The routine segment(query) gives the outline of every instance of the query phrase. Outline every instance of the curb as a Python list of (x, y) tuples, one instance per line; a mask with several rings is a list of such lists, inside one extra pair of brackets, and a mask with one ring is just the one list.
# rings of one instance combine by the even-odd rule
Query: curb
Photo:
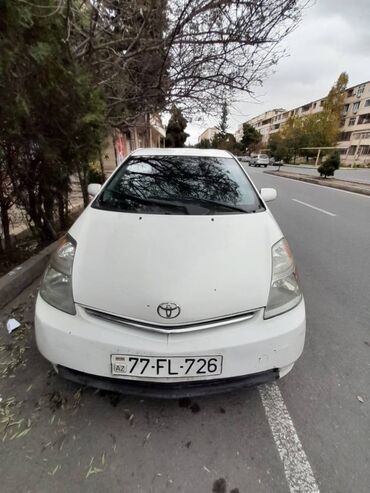
[(2, 308), (17, 296), (44, 272), (45, 269), (51, 255), (56, 248), (60, 240), (57, 240), (42, 250), (37, 254), (33, 256), (0, 278), (0, 309)]
[(305, 182), (325, 187), (337, 189), (359, 194), (361, 195), (370, 196), (370, 185), (358, 183), (357, 185), (344, 181), (340, 183), (341, 180), (335, 180), (335, 183), (327, 182), (313, 178), (308, 175), (303, 175), (295, 173), (290, 173), (274, 171), (264, 171), (264, 173), (271, 175)]

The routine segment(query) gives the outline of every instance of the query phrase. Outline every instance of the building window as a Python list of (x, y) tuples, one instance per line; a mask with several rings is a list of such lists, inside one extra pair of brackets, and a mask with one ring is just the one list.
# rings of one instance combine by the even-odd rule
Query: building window
[(370, 153), (370, 146), (368, 145), (362, 145), (360, 146), (359, 147), (359, 153), (357, 154), (362, 155), (369, 155)]
[(339, 137), (339, 141), (349, 141), (351, 138), (352, 132), (342, 132)]
[(367, 114), (361, 115), (360, 115), (358, 120), (358, 124), (369, 124), (370, 122), (370, 113)]
[(353, 140), (361, 140), (370, 139), (370, 132), (365, 132), (363, 133), (355, 133), (353, 136)]
[(353, 96), (353, 88), (349, 89), (347, 91), (347, 97), (349, 97)]
[(356, 119), (357, 118), (350, 118), (349, 121), (348, 125), (351, 126), (355, 125)]
[(355, 113), (358, 111), (360, 104), (360, 102), (355, 102), (357, 103), (354, 103), (352, 108), (352, 112)]
[(343, 107), (343, 114), (346, 114), (347, 113), (349, 108), (349, 104), (345, 104)]
[(348, 151), (348, 155), (354, 155), (356, 151), (357, 147), (358, 146), (350, 146), (349, 150)]
[(364, 83), (363, 85), (357, 87), (356, 94), (357, 97), (360, 97), (364, 91), (365, 87)]
[(364, 106), (366, 106), (364, 107), (370, 106), (370, 99), (367, 99), (365, 102)]

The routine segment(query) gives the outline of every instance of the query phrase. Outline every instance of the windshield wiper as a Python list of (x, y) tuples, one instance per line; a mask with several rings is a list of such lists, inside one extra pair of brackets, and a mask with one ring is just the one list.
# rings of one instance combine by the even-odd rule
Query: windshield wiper
[(158, 205), (168, 207), (166, 208), (172, 207), (176, 208), (180, 208), (185, 211), (186, 215), (188, 212), (186, 205), (173, 201), (169, 201), (165, 199), (163, 200), (152, 197), (144, 198), (129, 194), (107, 189), (108, 192), (112, 193), (122, 200), (126, 199), (145, 204), (152, 205)]
[(217, 201), (210, 199), (200, 198), (192, 197), (194, 198), (184, 199), (184, 200), (192, 202), (202, 203), (206, 205), (211, 205), (224, 208), (235, 211), (246, 213), (250, 212), (241, 207), (236, 206), (229, 204)]

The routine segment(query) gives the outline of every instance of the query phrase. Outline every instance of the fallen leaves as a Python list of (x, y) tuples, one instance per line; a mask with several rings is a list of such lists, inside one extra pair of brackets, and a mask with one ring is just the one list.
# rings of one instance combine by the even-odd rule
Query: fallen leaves
[(48, 394), (49, 398), (49, 405), (51, 410), (55, 412), (57, 410), (64, 407), (65, 406), (67, 402), (67, 398), (60, 393), (62, 392), (56, 391), (55, 391)]
[[(87, 472), (85, 478), (85, 479), (89, 478), (89, 476), (103, 472), (104, 472), (105, 469), (101, 467), (98, 467), (94, 466), (94, 461), (95, 457), (93, 456), (90, 461)], [(106, 460), (105, 452), (104, 451), (101, 457), (101, 463), (104, 467)]]
[[(24, 367), (26, 363), (24, 356), (25, 352), (29, 348), (26, 343), (26, 339), (32, 328), (32, 323), (24, 320), (24, 312), (30, 309), (34, 302), (33, 298), (28, 301), (15, 307), (9, 315), (8, 323), (4, 324), (3, 322), (0, 334), (0, 378), (14, 378), (14, 371), (19, 367)], [(2, 344), (4, 334), (6, 334), (6, 343)]]
[(150, 438), (151, 434), (151, 432), (149, 432), (144, 439), (143, 444), (144, 445), (147, 443)]
[(61, 469), (61, 467), (58, 463), (58, 465), (56, 465), (54, 469), (51, 471), (47, 473), (51, 476), (54, 476), (57, 472), (57, 471)]
[(17, 419), (18, 413), (24, 401), (17, 401), (13, 395), (1, 402), (0, 409), (0, 430), (3, 434), (2, 440), (4, 443), (6, 439), (12, 440), (21, 438), (25, 436), (30, 432), (32, 425), (32, 420), (23, 418)]
[(11, 436), (11, 441), (14, 438), (18, 439), (25, 436), (29, 432), (31, 428), (29, 427), (30, 428), (26, 428), (22, 431), (16, 434), (12, 437)]

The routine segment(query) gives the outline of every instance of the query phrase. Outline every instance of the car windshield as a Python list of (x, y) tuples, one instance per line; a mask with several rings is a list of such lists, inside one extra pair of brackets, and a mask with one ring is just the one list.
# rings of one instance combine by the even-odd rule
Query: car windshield
[(264, 159), (268, 159), (268, 156), (264, 154), (260, 154), (260, 156), (259, 157)]
[(135, 213), (168, 214), (191, 214), (189, 215), (248, 213), (263, 211), (264, 207), (247, 177), (235, 159), (229, 158), (190, 156), (142, 156), (129, 158), (114, 175), (93, 203), (92, 207), (101, 209)]

